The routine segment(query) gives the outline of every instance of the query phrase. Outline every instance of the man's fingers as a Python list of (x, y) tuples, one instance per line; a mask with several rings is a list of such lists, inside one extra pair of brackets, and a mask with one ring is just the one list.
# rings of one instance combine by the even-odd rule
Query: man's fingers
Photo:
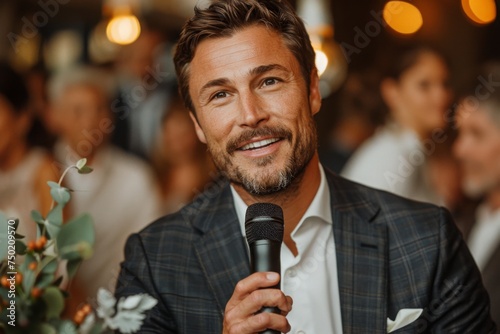
[(283, 311), (287, 313), (291, 311), (291, 305), (289, 305), (288, 300), (282, 291), (278, 289), (262, 289), (253, 292), (244, 300), (237, 306), (240, 312), (247, 314), (252, 314), (256, 313), (263, 307), (276, 307)]
[(273, 286), (277, 284), (279, 280), (279, 274), (272, 272), (258, 272), (249, 276), (238, 282), (232, 295), (226, 306), (226, 311), (231, 309), (248, 296), (252, 292), (259, 289)]
[(271, 329), (276, 330), (280, 332), (285, 333), (289, 332), (291, 328), (286, 318), (282, 315), (275, 314), (271, 313), (261, 313), (250, 317), (245, 320), (234, 325), (229, 328), (228, 333), (230, 334), (253, 333), (264, 331), (266, 329)]

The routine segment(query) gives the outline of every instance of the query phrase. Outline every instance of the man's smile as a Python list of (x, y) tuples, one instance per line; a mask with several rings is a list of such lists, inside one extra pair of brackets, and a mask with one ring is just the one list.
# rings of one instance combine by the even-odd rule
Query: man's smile
[(242, 151), (253, 150), (263, 148), (268, 146), (283, 139), (284, 138), (280, 138), (276, 137), (277, 138), (268, 138), (250, 142), (245, 144), (239, 148), (237, 149)]

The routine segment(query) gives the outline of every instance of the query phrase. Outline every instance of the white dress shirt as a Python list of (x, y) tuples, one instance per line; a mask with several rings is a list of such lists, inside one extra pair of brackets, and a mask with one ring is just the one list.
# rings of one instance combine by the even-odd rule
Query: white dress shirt
[(443, 203), (431, 185), (427, 170), (427, 156), (434, 151), (427, 152), (427, 148), (422, 144), (414, 132), (401, 128), (394, 123), (390, 123), (380, 129), (356, 151), (343, 168), (341, 175), (348, 179), (374, 188), (388, 191), (407, 198), (442, 205)]
[(481, 271), (483, 271), (488, 263), (488, 261), (493, 253), (500, 243), (500, 210), (493, 211), (484, 205), (478, 208), (476, 217), (477, 221), (470, 233), (468, 241), (468, 245), (472, 255)]
[[(292, 311), (286, 316), (292, 328), (290, 334), (314, 334), (321, 333), (342, 334), (342, 326), (336, 257), (330, 202), (330, 194), (323, 167), (319, 165), (321, 180), (317, 193), (299, 223), (290, 235), (297, 246), (298, 254), (296, 258), (283, 242), (281, 249), (281, 287), (284, 293), (291, 296), (294, 301)], [(235, 190), (231, 187), (236, 210), (243, 236), (245, 236), (244, 220), (247, 206)]]

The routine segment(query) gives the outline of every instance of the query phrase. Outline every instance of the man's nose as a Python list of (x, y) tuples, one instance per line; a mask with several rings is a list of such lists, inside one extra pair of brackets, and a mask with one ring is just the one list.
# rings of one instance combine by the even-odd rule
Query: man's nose
[(269, 118), (269, 114), (264, 107), (264, 104), (261, 98), (250, 92), (245, 92), (240, 94), (240, 102), (239, 100), (240, 108), (240, 118), (239, 125), (243, 127), (250, 127), (254, 128), (266, 122)]

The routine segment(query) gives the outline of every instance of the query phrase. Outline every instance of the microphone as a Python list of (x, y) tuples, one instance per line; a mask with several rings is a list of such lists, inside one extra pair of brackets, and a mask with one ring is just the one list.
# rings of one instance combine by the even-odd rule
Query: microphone
[[(249, 245), (252, 273), (259, 272), (275, 272), (281, 275), (280, 256), (281, 246), (283, 239), (284, 229), (283, 212), (280, 206), (269, 203), (256, 203), (249, 206), (246, 212), (245, 223), (246, 237)], [(258, 312), (266, 312), (279, 314), (282, 312), (276, 307), (264, 307)], [(279, 334), (278, 331), (268, 329), (259, 333), (261, 334)], [(273, 288), (280, 289), (280, 282), (278, 282)]]

